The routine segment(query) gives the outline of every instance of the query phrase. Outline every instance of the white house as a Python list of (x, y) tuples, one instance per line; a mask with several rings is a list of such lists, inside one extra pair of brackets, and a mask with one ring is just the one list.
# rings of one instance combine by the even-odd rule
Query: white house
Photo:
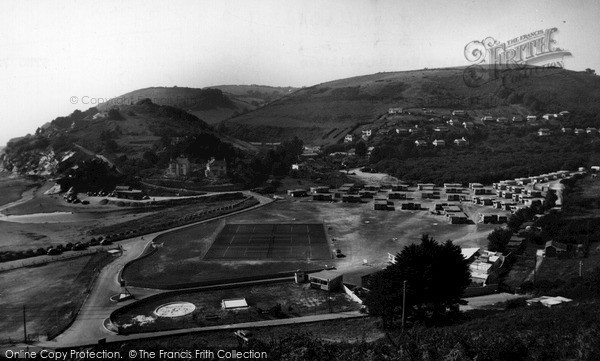
[(538, 131), (538, 136), (549, 136), (550, 134), (550, 130), (547, 128), (540, 128)]
[(389, 114), (402, 114), (403, 110), (403, 108), (399, 107), (392, 107), (394, 108), (389, 108), (388, 113)]
[(537, 116), (533, 115), (528, 115), (526, 118), (527, 121), (535, 121), (537, 120)]
[(419, 147), (425, 147), (427, 146), (427, 142), (423, 140), (416, 140), (415, 143), (416, 146)]
[(344, 139), (344, 142), (352, 142), (353, 140), (353, 135), (351, 134), (347, 134)]
[(437, 147), (444, 147), (445, 145), (445, 141), (443, 140), (439, 140), (437, 139), (433, 141), (432, 144)]
[(460, 138), (454, 139), (454, 143), (455, 145), (460, 147), (467, 146), (469, 144), (467, 140), (464, 137)]

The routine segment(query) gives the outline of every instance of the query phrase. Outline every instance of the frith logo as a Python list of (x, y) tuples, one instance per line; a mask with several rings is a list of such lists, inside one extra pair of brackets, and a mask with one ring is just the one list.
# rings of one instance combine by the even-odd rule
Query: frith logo
[(547, 70), (551, 69), (564, 68), (564, 57), (573, 55), (568, 51), (557, 47), (553, 36), (558, 32), (557, 28), (539, 30), (519, 36), (502, 43), (497, 41), (492, 36), (480, 41), (472, 41), (464, 47), (464, 56), (472, 65), (465, 69), (463, 76), (466, 85), (473, 87), (478, 87), (495, 80), (502, 79), (505, 86), (517, 79), (523, 78), (523, 73), (515, 77), (514, 71), (530, 73), (537, 67), (541, 67)]

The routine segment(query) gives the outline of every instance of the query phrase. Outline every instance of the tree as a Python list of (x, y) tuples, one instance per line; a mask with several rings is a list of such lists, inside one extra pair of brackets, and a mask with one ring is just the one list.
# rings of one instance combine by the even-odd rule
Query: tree
[(366, 156), (368, 151), (367, 146), (365, 142), (361, 140), (356, 144), (355, 151), (356, 156), (362, 157)]
[(546, 194), (544, 204), (544, 208), (546, 209), (550, 209), (556, 206), (556, 202), (558, 199), (558, 198), (554, 190), (549, 189)]
[(512, 236), (512, 231), (509, 229), (501, 228), (497, 228), (487, 236), (488, 241), (488, 250), (494, 252), (504, 252), (508, 243)]
[(427, 235), (423, 235), (420, 244), (413, 244), (406, 246), (396, 257), (397, 262), (374, 275), (369, 282), (368, 287), (370, 291), (365, 300), (365, 304), (371, 314), (381, 316), (385, 328), (392, 328), (402, 312), (403, 296), (403, 283), (407, 280), (406, 293), (406, 307), (405, 312), (407, 316), (436, 321), (450, 311), (456, 310), (466, 287), (470, 284), (470, 274), (467, 262), (462, 255), (460, 247), (449, 241), (440, 244)]

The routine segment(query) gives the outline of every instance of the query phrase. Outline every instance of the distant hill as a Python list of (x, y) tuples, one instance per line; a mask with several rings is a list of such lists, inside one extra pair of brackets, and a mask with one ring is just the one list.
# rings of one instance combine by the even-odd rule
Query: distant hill
[(222, 85), (213, 87), (201, 88), (175, 87), (153, 87), (136, 90), (122, 95), (106, 103), (100, 104), (98, 108), (105, 111), (114, 106), (134, 104), (142, 99), (149, 98), (156, 104), (173, 106), (185, 110), (210, 124), (216, 124), (224, 120), (253, 110), (294, 91), (297, 88), (285, 87), (273, 87), (257, 85)]
[[(155, 166), (162, 169), (171, 157), (180, 155), (179, 152), (187, 153), (186, 144), (192, 142), (194, 137), (201, 136), (217, 148), (206, 152), (231, 152), (232, 146), (245, 152), (256, 150), (253, 146), (247, 143), (222, 134), (204, 121), (180, 108), (167, 105), (159, 105), (146, 98), (138, 101), (134, 105), (123, 104), (112, 107), (106, 104), (82, 112), (78, 110), (68, 116), (56, 118), (48, 125), (39, 128), (35, 134), (11, 140), (7, 145), (4, 156), (0, 160), (0, 168), (19, 173), (50, 175), (64, 171), (66, 166), (72, 166), (73, 161), (94, 158), (103, 159), (109, 165), (116, 164), (119, 168), (133, 171), (128, 173), (136, 174), (136, 169), (147, 169)], [(202, 92), (202, 97), (209, 101), (197, 105), (198, 108), (209, 107), (208, 103), (226, 106), (229, 102), (218, 89), (215, 93)], [(222, 154), (210, 154), (195, 150), (197, 156), (203, 158)], [(148, 92), (129, 93), (131, 97), (152, 93), (150, 89)], [(180, 94), (190, 94), (186, 90)]]
[(336, 143), (347, 133), (362, 125), (371, 125), (384, 116), (390, 107), (414, 108), (419, 109), (423, 107), (436, 109), (438, 114), (450, 114), (452, 109), (466, 109), (474, 120), (482, 114), (501, 116), (553, 113), (567, 110), (576, 115), (600, 114), (600, 77), (584, 73), (552, 68), (529, 68), (522, 70), (493, 69), (483, 74), (475, 74), (476, 86), (464, 79), (474, 76), (463, 68), (428, 69), (402, 72), (380, 73), (332, 81), (301, 89), (272, 102), (263, 107), (223, 122), (223, 129), (233, 136), (250, 141), (280, 141), (297, 135), (307, 144), (319, 145)]
[(185, 110), (203, 120), (209, 124), (214, 124), (230, 117), (255, 108), (254, 106), (247, 104), (236, 99), (231, 98), (218, 89), (206, 88), (205, 89), (181, 87), (151, 87), (133, 91), (122, 95), (98, 106), (99, 110), (107, 111), (109, 109), (116, 106), (136, 104), (140, 100), (148, 98), (155, 104), (175, 107)]
[(224, 85), (209, 87), (212, 88), (221, 90), (229, 96), (253, 105), (256, 107), (263, 105), (288, 95), (299, 89), (300, 88), (288, 87), (274, 87), (268, 86), (251, 84), (253, 85)]

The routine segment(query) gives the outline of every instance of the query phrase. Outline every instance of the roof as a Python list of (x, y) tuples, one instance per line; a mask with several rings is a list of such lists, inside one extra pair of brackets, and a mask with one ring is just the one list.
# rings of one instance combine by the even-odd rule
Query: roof
[(472, 256), (480, 250), (480, 248), (476, 247), (478, 248), (461, 248), (461, 252), (464, 258), (467, 259), (471, 258)]
[(309, 278), (317, 278), (321, 279), (328, 280), (328, 281), (339, 277), (342, 277), (344, 275), (342, 273), (331, 270), (325, 270), (315, 273), (309, 274)]
[(527, 304), (532, 305), (530, 304), (536, 303), (538, 302), (547, 307), (549, 307), (563, 303), (570, 302), (573, 300), (564, 297), (558, 296), (553, 297), (549, 296), (542, 296), (540, 297), (534, 298), (526, 300)]
[(546, 248), (551, 246), (561, 250), (566, 250), (567, 248), (566, 244), (565, 244), (551, 240), (549, 241), (547, 241), (545, 246)]
[(223, 299), (222, 302), (222, 306), (227, 309), (234, 308), (239, 308), (248, 307), (248, 305), (245, 298), (241, 298), (237, 299)]

